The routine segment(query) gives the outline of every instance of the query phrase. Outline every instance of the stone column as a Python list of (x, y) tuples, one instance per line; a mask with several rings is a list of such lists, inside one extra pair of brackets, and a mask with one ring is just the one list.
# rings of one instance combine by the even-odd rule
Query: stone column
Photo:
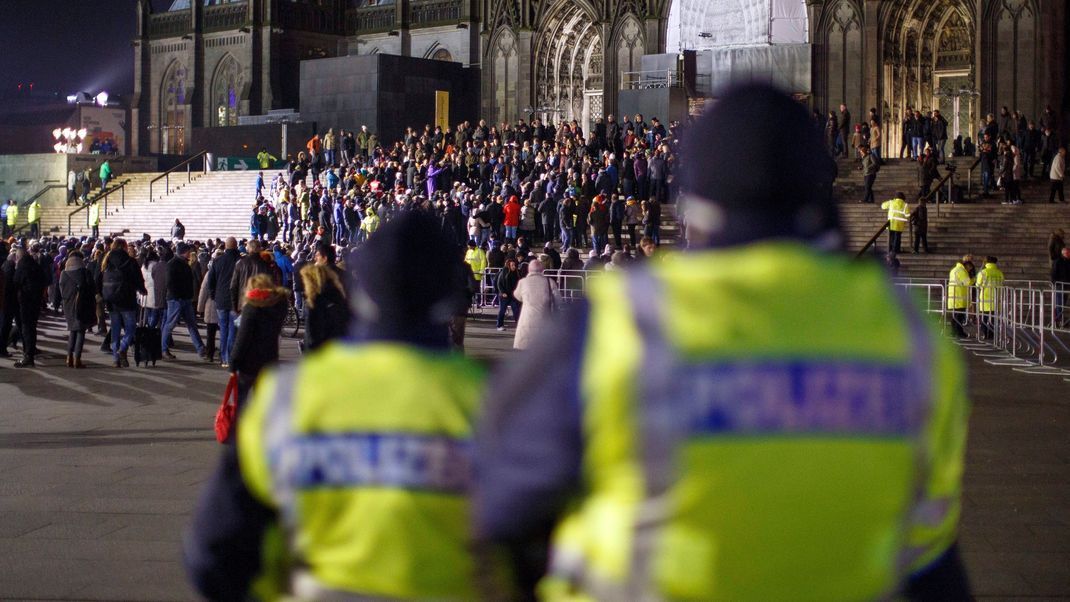
[(855, 122), (865, 116), (871, 107), (879, 107), (881, 88), (881, 50), (883, 41), (879, 25), (879, 9), (882, 2), (887, 0), (864, 0), (863, 13), (864, 26), (863, 47), (863, 92), (862, 96), (864, 106), (860, 108), (862, 113), (855, 118)]
[(524, 29), (517, 32), (517, 51), (518, 55), (517, 72), (517, 86), (515, 117), (528, 119), (525, 109), (536, 106), (534, 74), (534, 32), (529, 29)]

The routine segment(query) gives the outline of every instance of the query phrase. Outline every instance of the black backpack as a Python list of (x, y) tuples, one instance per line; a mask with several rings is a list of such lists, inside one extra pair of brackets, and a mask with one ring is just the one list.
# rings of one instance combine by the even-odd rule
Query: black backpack
[(103, 300), (109, 303), (119, 303), (125, 301), (129, 296), (129, 286), (125, 277), (121, 270), (117, 268), (109, 268), (102, 273), (102, 296)]

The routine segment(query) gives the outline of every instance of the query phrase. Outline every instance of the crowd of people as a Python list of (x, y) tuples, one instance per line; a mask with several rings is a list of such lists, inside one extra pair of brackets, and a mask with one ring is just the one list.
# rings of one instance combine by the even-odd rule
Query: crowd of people
[[(184, 226), (176, 219), (170, 239), (129, 241), (97, 235), (79, 238), (9, 238), (2, 246), (4, 301), (0, 334), (0, 357), (9, 355), (8, 347), (23, 346), (19, 368), (36, 366), (36, 332), (41, 310), (62, 313), (71, 333), (67, 364), (80, 369), (86, 332), (95, 327), (114, 367), (126, 367), (140, 326), (156, 334), (161, 358), (174, 359), (172, 332), (180, 320), (186, 325), (196, 355), (237, 372), (244, 348), (240, 316), (253, 275), (269, 274), (274, 285), (304, 323), (304, 348), (311, 351), (347, 329), (344, 258), (375, 234), (380, 226), (410, 211), (434, 216), (469, 269), (475, 303), (500, 306), (498, 326), (503, 329), (505, 312), (510, 307), (520, 330), (515, 345), (522, 347), (537, 319), (519, 321), (521, 302), (531, 308), (550, 306), (574, 285), (555, 271), (546, 296), (541, 287), (525, 293), (524, 279), (547, 270), (609, 270), (652, 255), (660, 240), (662, 205), (669, 201), (676, 123), (670, 129), (639, 114), (618, 124), (611, 115), (587, 136), (576, 122), (545, 125), (539, 120), (494, 126), (464, 122), (448, 132), (426, 125), (421, 134), (410, 128), (403, 139), (385, 148), (365, 126), (358, 133), (327, 130), (267, 183), (263, 171), (257, 175), (249, 239), (186, 241)], [(92, 172), (70, 172), (68, 180), (68, 204), (88, 198)], [(463, 345), (463, 315), (452, 323), (453, 343)], [(107, 161), (99, 168), (102, 186), (112, 177)], [(263, 150), (261, 160), (271, 164), (275, 159)], [(579, 248), (590, 248), (581, 262)]]

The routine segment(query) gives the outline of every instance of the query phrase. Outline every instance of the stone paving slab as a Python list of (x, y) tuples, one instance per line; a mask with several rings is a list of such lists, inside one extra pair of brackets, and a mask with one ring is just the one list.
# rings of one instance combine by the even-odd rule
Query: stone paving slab
[[(59, 321), (47, 318), (42, 370), (16, 371), (5, 360), (0, 367), (0, 600), (75, 600), (154, 601), (195, 599), (182, 572), (180, 542), (192, 505), (220, 452), (212, 431), (213, 416), (227, 376), (220, 368), (197, 361), (183, 333), (176, 333), (178, 360), (149, 368), (114, 370), (99, 349), (100, 337), (89, 336), (86, 358), (92, 369), (77, 371), (62, 367), (63, 339)], [(974, 401), (966, 471), (961, 546), (979, 600), (1069, 600), (1070, 588), (1070, 383), (1058, 377), (1025, 374), (986, 363), (970, 354), (970, 390)], [(482, 319), (469, 323), (468, 339), (470, 355), (489, 362), (508, 356), (513, 332), (496, 333), (489, 310)], [(296, 341), (283, 338), (283, 361), (296, 358)]]

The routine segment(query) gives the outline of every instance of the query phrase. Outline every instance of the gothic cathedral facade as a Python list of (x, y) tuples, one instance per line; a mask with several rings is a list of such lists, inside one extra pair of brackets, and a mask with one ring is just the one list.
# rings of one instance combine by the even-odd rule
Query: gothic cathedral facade
[[(143, 153), (185, 154), (193, 127), (236, 125), (240, 117), (299, 107), (299, 64), (301, 60), (359, 54), (386, 53), (458, 62), (481, 70), (481, 114), (492, 123), (539, 117), (588, 123), (617, 110), (617, 92), (626, 73), (640, 71), (642, 55), (679, 51), (667, 46), (671, 11), (699, 20), (712, 4), (738, 4), (742, 0), (192, 0), (175, 0), (169, 12), (153, 13), (147, 0), (138, 0), (139, 28), (135, 46), (134, 148)], [(1048, 104), (1060, 111), (1067, 90), (1067, 0), (795, 0), (804, 5), (811, 63), (810, 104), (822, 112), (844, 103), (857, 118), (875, 107), (886, 124), (890, 146), (905, 108), (941, 109), (958, 131), (971, 132), (983, 116), (1005, 105), (1035, 120)], [(688, 22), (689, 30), (701, 30), (703, 25)]]

